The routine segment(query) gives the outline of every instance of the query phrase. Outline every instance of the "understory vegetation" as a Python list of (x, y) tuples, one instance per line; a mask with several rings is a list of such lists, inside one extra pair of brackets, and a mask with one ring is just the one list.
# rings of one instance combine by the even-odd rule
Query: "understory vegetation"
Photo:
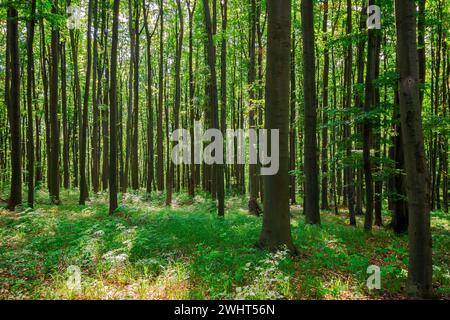
[[(301, 206), (291, 206), (291, 220), (293, 240), (300, 254), (293, 257), (283, 250), (273, 253), (259, 249), (256, 245), (261, 228), (261, 218), (247, 214), (245, 197), (228, 195), (225, 202), (227, 213), (225, 218), (217, 216), (214, 202), (207, 193), (200, 193), (192, 201), (185, 193), (175, 194), (172, 208), (164, 205), (165, 196), (161, 193), (146, 194), (142, 193), (121, 194), (122, 204), (114, 215), (108, 215), (108, 194), (101, 193), (91, 198), (86, 207), (77, 204), (77, 189), (62, 192), (63, 203), (59, 206), (51, 205), (47, 194), (42, 191), (37, 192), (35, 209), (20, 209), (14, 213), (0, 208), (0, 299), (248, 299), (401, 299), (406, 297), (408, 246), (407, 236), (398, 236), (385, 227), (374, 227), (371, 233), (348, 225), (348, 213), (343, 209), (338, 213), (322, 211), (322, 226), (305, 225)], [(439, 298), (448, 298), (450, 294), (449, 216), (439, 211), (432, 212), (433, 262), (433, 288)], [(368, 265), (378, 265), (381, 269), (381, 290), (369, 290), (366, 285)], [(81, 272), (81, 285), (78, 289), (70, 286), (70, 266), (78, 266)], [(385, 211), (383, 225), (388, 225), (391, 218)], [(357, 225), (363, 225), (363, 216), (357, 216)]]

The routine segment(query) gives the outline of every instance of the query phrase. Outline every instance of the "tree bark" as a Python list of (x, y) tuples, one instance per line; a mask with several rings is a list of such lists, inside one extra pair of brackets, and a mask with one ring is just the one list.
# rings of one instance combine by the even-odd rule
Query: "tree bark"
[(131, 150), (131, 185), (133, 190), (139, 190), (139, 161), (138, 157), (139, 127), (139, 54), (140, 50), (139, 22), (140, 10), (139, 1), (135, 0), (135, 7), (134, 30), (135, 35), (134, 36), (134, 78), (133, 82), (134, 86), (133, 91), (134, 96), (133, 111), (133, 130)]
[[(346, 113), (345, 118), (347, 123), (344, 126), (343, 133), (346, 140), (346, 155), (347, 159), (351, 159), (352, 155), (352, 149), (353, 143), (351, 137), (351, 129), (349, 121), (352, 99), (352, 72), (353, 50), (351, 42), (346, 49), (346, 56), (344, 66), (344, 85), (345, 89), (344, 98), (344, 108)], [(349, 211), (349, 222), (351, 226), (356, 226), (354, 199), (354, 171), (351, 163), (346, 165), (344, 172), (346, 183), (345, 189), (347, 198), (347, 204)], [(346, 34), (349, 36), (352, 32), (352, 12), (351, 1), (347, 0)]]
[[(59, 101), (58, 86), (59, 48), (59, 31), (57, 26), (52, 26), (51, 37), (51, 57), (52, 57), (50, 89), (50, 110), (49, 114), (50, 122), (50, 137), (51, 143), (49, 156), (51, 159), (51, 171), (49, 177), (51, 181), (51, 193), (50, 195), (52, 203), (57, 204), (60, 202), (59, 195), (59, 174), (59, 151), (60, 147), (59, 126), (58, 114), (59, 110), (58, 105)], [(54, 0), (52, 4), (52, 14), (58, 14), (58, 1)]]
[(304, 99), (304, 118), (305, 124), (304, 159), (305, 192), (304, 209), (307, 224), (320, 224), (319, 197), (319, 192), (318, 177), (319, 173), (317, 159), (317, 139), (316, 132), (317, 110), (315, 73), (314, 26), (313, 2), (302, 0), (301, 5), (302, 20), (303, 52), (303, 67), (304, 75), (303, 79)]
[(27, 166), (28, 176), (27, 174), (28, 182), (28, 206), (33, 207), (34, 205), (34, 149), (33, 126), (34, 122), (33, 115), (33, 87), (35, 79), (34, 78), (34, 67), (33, 48), (35, 25), (36, 4), (36, 0), (31, 0), (31, 16), (27, 26), (27, 123)]
[(397, 50), (399, 78), (398, 82), (400, 99), (400, 108), (403, 138), (409, 217), (409, 239), (408, 291), (411, 296), (427, 298), (431, 296), (432, 288), (432, 243), (430, 229), (429, 184), (428, 168), (425, 157), (419, 89), (419, 72), (416, 36), (416, 13), (415, 0), (395, 0), (397, 39)]
[(10, 5), (7, 11), (7, 37), (9, 53), (9, 67), (6, 72), (10, 75), (10, 81), (7, 88), (9, 92), (7, 101), (8, 105), (11, 140), (11, 177), (10, 196), (8, 204), (8, 209), (14, 211), (16, 206), (21, 204), (22, 200), (22, 185), (21, 134), (20, 96), (20, 64), (18, 36), (18, 13), (16, 8)]
[[(211, 118), (212, 120), (211, 127), (219, 130), (219, 114), (217, 90), (217, 79), (215, 63), (216, 63), (216, 49), (214, 43), (213, 36), (214, 30), (211, 21), (211, 16), (208, 0), (203, 0), (205, 20), (205, 24), (207, 36), (207, 50), (208, 64), (210, 72), (210, 80), (209, 101), (212, 113)], [(223, 164), (223, 160), (222, 163), (217, 163), (213, 164), (213, 169), (214, 179), (217, 185), (213, 186), (217, 193), (218, 206), (217, 208), (219, 216), (224, 216), (224, 187)]]
[(329, 210), (328, 197), (328, 102), (329, 64), (330, 63), (329, 56), (329, 51), (327, 43), (328, 39), (327, 33), (328, 17), (328, 0), (324, 0), (323, 5), (324, 12), (323, 16), (322, 31), (324, 35), (323, 39), (325, 47), (324, 52), (323, 80), (322, 99), (323, 113), (322, 126), (322, 148), (321, 152), (322, 170), (321, 193), (321, 209), (325, 210)]
[(279, 171), (274, 175), (264, 176), (264, 188), (265, 189), (263, 223), (258, 246), (272, 250), (276, 250), (285, 245), (292, 254), (298, 253), (293, 243), (290, 228), (289, 191), (289, 178), (288, 173), (289, 161), (288, 148), (289, 112), (290, 55), (291, 43), (290, 35), (291, 23), (291, 0), (267, 0), (268, 20), (267, 67), (265, 103), (265, 127), (269, 130), (274, 129), (279, 131)]
[(110, 123), (109, 121), (110, 128), (109, 173), (109, 213), (113, 214), (117, 208), (118, 205), (117, 200), (117, 150), (118, 152), (117, 143), (117, 108), (118, 104), (117, 97), (117, 73), (118, 39), (119, 12), (120, 4), (120, 0), (114, 0), (113, 11), (112, 45), (111, 50), (111, 63), (110, 86)]

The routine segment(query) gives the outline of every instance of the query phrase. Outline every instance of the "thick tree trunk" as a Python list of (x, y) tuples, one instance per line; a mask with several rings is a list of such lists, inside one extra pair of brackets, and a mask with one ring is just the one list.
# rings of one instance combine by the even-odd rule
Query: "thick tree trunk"
[(416, 39), (416, 9), (414, 0), (395, 0), (397, 36), (397, 51), (398, 63), (400, 106), (403, 140), (409, 215), (409, 261), (408, 270), (409, 286), (408, 290), (410, 295), (421, 297), (430, 297), (432, 289), (432, 243), (430, 229), (429, 187), (429, 180), (427, 164), (425, 158), (419, 88), (419, 71)]
[(265, 105), (265, 127), (269, 130), (279, 130), (279, 171), (274, 175), (264, 176), (264, 191), (265, 189), (263, 223), (259, 243), (260, 247), (276, 250), (283, 246), (287, 246), (291, 253), (297, 253), (293, 243), (290, 228), (289, 191), (289, 178), (288, 173), (289, 161), (288, 148), (289, 112), (290, 55), (291, 43), (290, 35), (291, 21), (291, 0), (267, 0), (268, 18), (267, 67)]

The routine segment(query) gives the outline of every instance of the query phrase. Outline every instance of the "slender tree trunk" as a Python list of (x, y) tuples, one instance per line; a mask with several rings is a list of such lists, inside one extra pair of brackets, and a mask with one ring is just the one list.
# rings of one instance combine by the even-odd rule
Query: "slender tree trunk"
[(119, 12), (120, 4), (120, 0), (114, 0), (113, 13), (112, 43), (111, 52), (111, 63), (110, 86), (110, 124), (109, 169), (109, 213), (113, 214), (117, 208), (118, 204), (117, 197), (117, 153), (118, 149), (117, 146), (117, 108), (118, 104), (117, 97), (117, 73), (118, 39)]
[[(173, 129), (176, 130), (179, 128), (179, 113), (181, 102), (181, 59), (183, 42), (184, 24), (181, 4), (181, 0), (176, 0), (178, 12), (179, 26), (179, 30), (177, 30), (176, 48), (175, 67), (175, 93), (174, 114), (174, 118), (175, 124)], [(169, 164), (169, 173), (166, 196), (166, 204), (167, 206), (171, 205), (174, 179), (174, 169), (175, 165), (172, 158), (170, 161), (168, 158)], [(172, 145), (176, 145), (175, 141)]]
[[(352, 155), (352, 147), (353, 143), (351, 137), (351, 129), (349, 121), (352, 99), (352, 72), (353, 50), (351, 42), (346, 49), (346, 56), (344, 66), (344, 108), (346, 113), (345, 117), (347, 124), (344, 124), (343, 133), (346, 140), (346, 155), (347, 159), (350, 159)], [(356, 226), (354, 199), (354, 174), (352, 164), (348, 164), (344, 170), (344, 174), (346, 182), (346, 186), (345, 188), (347, 199), (347, 204), (349, 211), (349, 219), (350, 225)], [(346, 34), (349, 35), (352, 33), (352, 12), (351, 1), (347, 0)]]
[(60, 50), (61, 60), (61, 79), (62, 111), (63, 133), (63, 185), (64, 189), (68, 189), (70, 184), (69, 159), (69, 139), (68, 122), (67, 99), (67, 82), (66, 51), (66, 47), (65, 42), (62, 41)]
[(135, 5), (134, 34), (134, 43), (135, 47), (134, 52), (134, 78), (133, 82), (134, 86), (133, 91), (134, 96), (133, 111), (133, 130), (131, 150), (131, 185), (133, 190), (139, 190), (139, 163), (138, 159), (139, 125), (139, 57), (140, 37), (139, 22), (140, 10), (139, 1), (135, 0)]
[(28, 193), (28, 206), (33, 207), (34, 205), (34, 149), (33, 126), (34, 122), (33, 115), (33, 85), (35, 84), (34, 73), (34, 66), (33, 49), (35, 25), (36, 4), (36, 0), (31, 0), (31, 17), (27, 25), (27, 120), (28, 124), (27, 129), (27, 149)]
[[(216, 49), (214, 43), (213, 36), (214, 32), (213, 27), (214, 23), (211, 23), (211, 15), (209, 7), (209, 0), (203, 0), (205, 20), (205, 25), (208, 39), (207, 44), (207, 54), (210, 73), (210, 85), (209, 96), (212, 115), (212, 122), (211, 127), (217, 129), (219, 128), (219, 113), (217, 91), (217, 79), (215, 63), (216, 63)], [(217, 163), (213, 164), (213, 172), (215, 176), (214, 179), (217, 184), (214, 189), (217, 191), (218, 209), (218, 216), (224, 216), (224, 187), (223, 164), (223, 159), (221, 163)]]
[(324, 42), (325, 46), (324, 53), (323, 79), (322, 100), (323, 111), (322, 128), (322, 147), (321, 154), (322, 166), (321, 197), (321, 208), (325, 210), (329, 210), (328, 197), (328, 103), (329, 63), (330, 63), (329, 56), (329, 51), (327, 43), (328, 39), (327, 35), (328, 15), (328, 0), (325, 0), (323, 4), (324, 11), (322, 27), (322, 31), (324, 34)]
[[(250, 13), (250, 27), (249, 50), (249, 65), (248, 74), (249, 100), (249, 129), (257, 130), (256, 118), (255, 120), (256, 103), (255, 105), (256, 95), (255, 81), (256, 77), (256, 7), (255, 0), (251, 0)], [(258, 185), (259, 187), (257, 170), (258, 168), (257, 164), (249, 164), (249, 202), (248, 206), (250, 214), (257, 214), (256, 208), (258, 207), (257, 201), (258, 195)]]
[(22, 200), (22, 181), (21, 138), (21, 126), (20, 103), (20, 68), (19, 45), (18, 40), (19, 36), (18, 31), (18, 13), (16, 8), (10, 5), (7, 11), (7, 37), (9, 53), (9, 68), (6, 69), (8, 74), (10, 73), (10, 79), (7, 88), (7, 98), (9, 116), (11, 139), (11, 188), (8, 209), (14, 211), (16, 206), (21, 204)]
[[(363, 215), (363, 169), (359, 167), (356, 170), (356, 177), (353, 176), (353, 170), (351, 174), (355, 179), (356, 183), (355, 182), (356, 188), (352, 187), (352, 192), (354, 195), (354, 205), (355, 203), (354, 212), (355, 215)], [(365, 45), (366, 41), (363, 37), (358, 43), (357, 50), (357, 85), (364, 86), (365, 50)], [(367, 6), (363, 6), (361, 9), (359, 25), (359, 32), (364, 33), (367, 27), (366, 14)], [(358, 90), (355, 94), (355, 105), (358, 110), (358, 112), (362, 112), (364, 107), (363, 105), (364, 101), (364, 92)], [(360, 136), (363, 130), (361, 124), (358, 124), (355, 130)]]
[[(81, 93), (79, 73), (78, 60), (78, 42), (76, 38), (79, 33), (75, 30), (71, 29), (69, 31), (71, 46), (72, 57), (73, 67), (74, 93), (74, 122), (73, 126), (74, 130), (73, 135), (74, 140), (73, 151), (73, 157), (74, 179), (73, 184), (76, 188), (78, 185), (78, 156), (80, 137), (79, 135), (81, 131)], [(70, 0), (66, 3), (70, 7)]]
[(88, 192), (88, 185), (86, 179), (86, 161), (87, 139), (88, 117), (88, 109), (90, 90), (91, 60), (91, 30), (92, 22), (93, 0), (89, 0), (88, 17), (87, 45), (87, 63), (86, 76), (84, 98), (82, 116), (82, 124), (80, 134), (80, 193), (79, 204), (84, 205), (86, 200), (89, 197)]
[[(297, 136), (296, 127), (296, 106), (297, 102), (296, 93), (296, 60), (295, 62), (296, 43), (295, 30), (292, 30), (291, 60), (290, 79), (291, 88), (290, 93), (291, 93), (290, 100), (290, 120), (289, 143), (289, 170), (294, 171), (296, 167), (296, 134)], [(295, 174), (290, 174), (289, 181), (290, 204), (296, 204), (296, 183)], [(294, 10), (294, 27), (296, 23), (297, 11), (298, 10)], [(296, 2), (294, 1), (294, 9), (296, 6)]]
[[(377, 64), (379, 60), (378, 47), (378, 37), (376, 29), (369, 29), (368, 34), (368, 44), (367, 67), (365, 87), (365, 96), (364, 111), (366, 115), (363, 122), (363, 159), (366, 193), (366, 208), (364, 226), (365, 230), (371, 230), (373, 222), (373, 208), (374, 202), (372, 169), (370, 155), (372, 140), (372, 120), (368, 117), (376, 102), (376, 90), (375, 85)], [(369, 5), (375, 5), (375, 0), (370, 0)]]
[(152, 90), (153, 82), (152, 62), (151, 57), (151, 41), (157, 25), (158, 21), (156, 21), (155, 28), (151, 33), (148, 24), (148, 12), (146, 7), (145, 0), (143, 0), (144, 20), (144, 25), (146, 33), (147, 45), (146, 43), (147, 66), (147, 133), (148, 154), (147, 161), (147, 178), (146, 189), (149, 194), (152, 190), (152, 185), (154, 178), (154, 147), (153, 124), (153, 88)]
[[(51, 55), (52, 59), (50, 89), (50, 110), (49, 114), (50, 122), (50, 133), (51, 143), (49, 156), (51, 159), (51, 171), (49, 177), (51, 181), (51, 195), (50, 193), (51, 201), (55, 204), (59, 204), (59, 159), (60, 140), (59, 133), (59, 127), (58, 114), (59, 110), (58, 105), (59, 102), (58, 87), (59, 47), (59, 31), (56, 26), (52, 26), (51, 37)], [(58, 14), (58, 1), (54, 0), (52, 6), (52, 14)]]
[[(228, 9), (228, 5), (227, 0), (222, 0), (221, 3), (222, 31), (221, 52), (221, 80), (220, 78), (221, 86), (221, 101), (220, 128), (224, 137), (226, 136), (226, 126), (227, 104), (227, 42), (227, 29)], [(225, 173), (226, 178), (228, 172), (227, 167), (228, 166), (224, 165)], [(228, 187), (228, 178), (227, 180), (227, 189)], [(225, 145), (224, 147), (224, 153), (225, 151)]]
[(99, 193), (100, 157), (99, 131), (100, 125), (100, 113), (98, 104), (97, 81), (98, 55), (98, 9), (98, 0), (94, 0), (93, 17), (94, 20), (93, 27), (94, 28), (93, 33), (94, 42), (93, 49), (93, 67), (92, 96), (93, 115), (92, 134), (91, 140), (92, 160), (92, 169), (91, 174), (92, 186), (94, 194)]
[(164, 191), (164, 181), (163, 138), (162, 116), (163, 112), (163, 98), (164, 64), (164, 0), (160, 0), (160, 32), (159, 55), (159, 78), (158, 97), (157, 120), (157, 159), (156, 168), (157, 174), (156, 178), (158, 191)]
[(193, 60), (193, 24), (194, 14), (196, 6), (196, 0), (191, 4), (190, 0), (188, 0), (189, 24), (189, 89), (189, 114), (191, 142), (191, 159), (190, 172), (189, 195), (194, 198), (195, 194), (195, 187), (197, 183), (196, 179), (196, 175), (197, 167), (195, 163), (195, 148), (194, 131), (195, 109), (194, 101), (195, 89), (194, 85)]
[(304, 164), (305, 186), (305, 196), (304, 211), (306, 215), (306, 222), (309, 224), (320, 224), (319, 197), (319, 190), (318, 179), (319, 173), (317, 159), (317, 138), (316, 134), (317, 106), (316, 95), (315, 72), (314, 33), (314, 22), (313, 3), (310, 1), (302, 0), (301, 7), (302, 18), (303, 54), (303, 67), (304, 75), (303, 79), (304, 83), (303, 87), (304, 91), (304, 117), (305, 125)]

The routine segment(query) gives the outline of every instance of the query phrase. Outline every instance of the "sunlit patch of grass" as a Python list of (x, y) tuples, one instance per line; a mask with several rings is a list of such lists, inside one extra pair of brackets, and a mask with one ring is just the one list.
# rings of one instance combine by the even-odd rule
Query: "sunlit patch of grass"
[[(276, 256), (255, 247), (261, 228), (261, 218), (248, 215), (245, 197), (231, 196), (226, 200), (226, 218), (217, 218), (215, 201), (208, 195), (200, 193), (193, 199), (182, 193), (173, 195), (174, 203), (171, 208), (164, 206), (165, 194), (156, 192), (147, 195), (143, 191), (120, 195), (121, 204), (114, 216), (109, 215), (107, 204), (108, 196), (105, 191), (92, 196), (86, 206), (79, 206), (77, 190), (63, 191), (61, 206), (51, 205), (44, 191), (37, 191), (37, 204), (34, 210), (24, 209), (16, 214), (0, 209), (0, 298), (30, 299), (35, 298), (58, 299), (309, 299), (381, 299), (404, 296), (408, 258), (407, 236), (395, 236), (391, 230), (376, 227), (369, 234), (361, 228), (363, 217), (358, 217), (359, 228), (348, 226), (348, 214), (343, 209), (338, 216), (331, 212), (322, 212), (322, 227), (305, 225), (301, 206), (292, 207), (291, 228), (294, 242), (300, 252), (299, 256), (292, 258), (286, 255)], [(447, 213), (437, 212), (432, 215), (434, 258), (434, 287), (441, 296), (450, 296), (449, 218)], [(382, 290), (368, 290), (366, 284), (368, 266), (374, 264), (380, 266)], [(75, 290), (68, 286), (68, 266), (78, 266), (81, 271), (81, 290)], [(384, 216), (386, 225), (390, 217)]]

